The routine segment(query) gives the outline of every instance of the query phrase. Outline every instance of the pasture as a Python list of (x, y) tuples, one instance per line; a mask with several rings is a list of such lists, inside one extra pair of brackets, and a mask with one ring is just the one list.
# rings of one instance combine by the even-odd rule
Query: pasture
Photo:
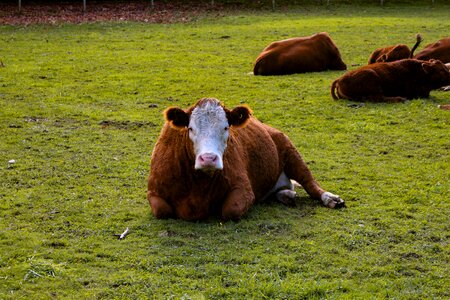
[[(344, 72), (340, 71), (265, 77), (251, 75), (253, 61), (263, 48), (272, 41), (324, 31), (332, 36), (350, 70), (364, 64), (375, 48), (400, 43), (413, 46), (416, 33), (420, 32), (426, 41), (418, 48), (450, 34), (449, 6), (438, 2), (434, 5), (345, 5), (293, 7), (289, 10), (236, 12), (219, 17), (207, 16), (185, 24), (108, 23), (49, 26), (0, 26), (0, 218), (0, 299), (93, 298), (212, 299), (441, 299), (450, 297), (449, 265), (450, 253), (450, 114), (436, 106), (450, 102), (450, 92), (433, 91), (429, 99), (417, 99), (401, 104), (354, 103), (344, 100), (332, 101), (329, 90), (331, 82)], [(176, 220), (155, 220), (145, 197), (151, 151), (163, 123), (162, 111), (168, 106), (188, 107), (201, 97), (217, 97), (230, 108), (242, 103), (249, 104), (257, 118), (285, 132), (292, 140), (323, 187), (346, 200), (347, 208), (336, 210), (326, 209), (299, 189), (300, 199), (294, 209), (275, 203), (257, 203), (240, 222), (225, 222), (215, 219), (195, 223)], [(124, 240), (116, 237), (128, 227), (130, 232)]]

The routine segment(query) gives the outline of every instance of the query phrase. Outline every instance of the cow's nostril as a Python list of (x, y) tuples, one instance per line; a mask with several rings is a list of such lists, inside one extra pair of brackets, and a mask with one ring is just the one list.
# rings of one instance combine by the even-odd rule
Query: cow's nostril
[(201, 163), (205, 163), (206, 164), (211, 163), (215, 163), (217, 161), (218, 157), (217, 155), (210, 153), (205, 153), (207, 154), (200, 155), (199, 158)]

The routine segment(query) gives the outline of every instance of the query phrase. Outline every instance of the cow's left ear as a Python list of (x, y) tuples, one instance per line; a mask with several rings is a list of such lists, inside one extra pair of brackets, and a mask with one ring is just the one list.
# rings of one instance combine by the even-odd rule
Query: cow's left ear
[(170, 107), (164, 111), (164, 115), (166, 120), (174, 126), (177, 127), (187, 127), (189, 124), (189, 114), (187, 113), (183, 110), (177, 107)]
[(430, 61), (432, 60), (425, 62), (422, 63), (422, 68), (426, 74), (432, 73), (435, 68), (437, 67), (434, 67), (438, 64), (436, 60)]
[(243, 126), (245, 125), (251, 115), (251, 110), (246, 106), (239, 106), (237, 107), (236, 107), (232, 110), (227, 110), (226, 113), (229, 124), (229, 125), (238, 127)]

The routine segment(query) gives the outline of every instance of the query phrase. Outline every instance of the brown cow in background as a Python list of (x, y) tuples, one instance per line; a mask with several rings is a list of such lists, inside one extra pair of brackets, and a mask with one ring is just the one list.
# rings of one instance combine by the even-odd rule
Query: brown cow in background
[(408, 99), (421, 98), (428, 98), (431, 90), (437, 89), (446, 85), (450, 85), (450, 71), (446, 65), (438, 60), (423, 61), (412, 59), (397, 60), (399, 61), (377, 63), (364, 66), (352, 71), (346, 73), (332, 83), (331, 90), (332, 97), (336, 100), (342, 98), (358, 101), (364, 100), (376, 102), (402, 102)]
[(424, 60), (436, 59), (441, 61), (444, 63), (450, 63), (450, 37), (446, 37), (434, 43), (428, 45), (422, 50), (414, 56), (415, 59)]
[(337, 47), (330, 37), (328, 33), (324, 32), (305, 37), (300, 37), (292, 38), (271, 43), (268, 47), (267, 46), (257, 58), (254, 65), (254, 75), (280, 75), (310, 72), (316, 72), (330, 70), (347, 70), (346, 64), (342, 61), (340, 53)]
[(280, 201), (290, 205), (296, 195), (291, 179), (299, 182), (310, 196), (321, 201), (327, 207), (336, 208), (345, 206), (343, 200), (338, 196), (326, 191), (320, 187), (293, 144), (285, 134), (260, 122), (252, 116), (249, 107), (239, 106), (231, 110), (224, 107), (216, 98), (202, 98), (193, 106), (185, 110), (174, 107), (168, 108), (165, 112), (166, 121), (152, 154), (147, 196), (155, 218), (180, 218), (186, 220), (194, 220), (205, 219), (211, 216), (218, 216), (225, 220), (239, 220), (255, 201), (267, 199), (273, 195)]
[(420, 34), (416, 34), (416, 42), (414, 46), (410, 50), (408, 46), (404, 44), (400, 44), (382, 48), (376, 49), (371, 55), (369, 59), (368, 64), (372, 64), (378, 62), (389, 62), (413, 57), (413, 54), (422, 41), (422, 38)]

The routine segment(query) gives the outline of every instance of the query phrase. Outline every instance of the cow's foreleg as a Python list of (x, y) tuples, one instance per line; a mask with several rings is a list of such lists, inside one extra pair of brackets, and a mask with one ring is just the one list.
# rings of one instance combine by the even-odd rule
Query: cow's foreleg
[(323, 204), (327, 207), (332, 208), (339, 208), (345, 206), (345, 202), (337, 195), (335, 195), (322, 189), (318, 183), (314, 178), (311, 172), (308, 168), (306, 164), (298, 152), (292, 144), (289, 141), (285, 153), (285, 158), (284, 171), (289, 178), (294, 180), (301, 184), (307, 193), (314, 199), (321, 200)]
[(154, 216), (158, 219), (165, 219), (169, 218), (174, 217), (174, 213), (172, 207), (162, 198), (157, 196), (151, 195), (148, 192), (148, 200), (152, 209), (152, 212)]
[(253, 193), (251, 189), (246, 189), (236, 188), (231, 191), (227, 196), (225, 201), (222, 207), (222, 219), (225, 221), (231, 220), (236, 221), (240, 220), (242, 216), (246, 213), (249, 208), (253, 203), (255, 198)]

